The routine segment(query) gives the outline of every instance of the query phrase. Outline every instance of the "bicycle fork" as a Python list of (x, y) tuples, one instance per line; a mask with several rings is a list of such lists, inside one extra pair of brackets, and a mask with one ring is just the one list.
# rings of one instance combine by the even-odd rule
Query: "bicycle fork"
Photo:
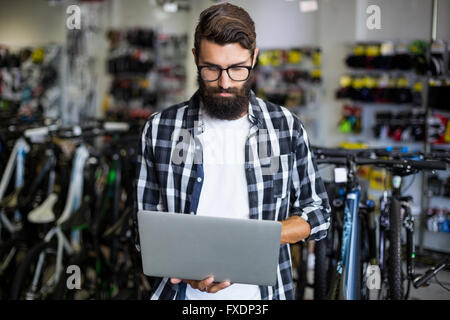
[(406, 252), (407, 272), (408, 282), (407, 291), (404, 299), (408, 299), (411, 284), (414, 279), (415, 275), (415, 266), (414, 262), (415, 256), (414, 230), (414, 218), (411, 213), (411, 209), (409, 201), (404, 201), (401, 205), (402, 211), (404, 212), (403, 219), (403, 225), (406, 231)]

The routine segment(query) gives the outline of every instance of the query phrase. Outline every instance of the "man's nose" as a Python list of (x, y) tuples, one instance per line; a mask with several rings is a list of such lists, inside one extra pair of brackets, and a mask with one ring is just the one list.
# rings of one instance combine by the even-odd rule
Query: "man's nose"
[(219, 79), (218, 78), (218, 83), (220, 87), (224, 89), (228, 89), (230, 87), (232, 80), (230, 79), (226, 70), (223, 70)]

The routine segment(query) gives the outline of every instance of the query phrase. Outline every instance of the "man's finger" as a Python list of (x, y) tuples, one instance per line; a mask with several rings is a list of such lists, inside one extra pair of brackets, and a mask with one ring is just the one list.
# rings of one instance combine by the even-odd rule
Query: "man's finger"
[(215, 293), (230, 286), (231, 284), (230, 282), (226, 281), (225, 281), (218, 284), (211, 286), (208, 290), (209, 293)]
[(171, 278), (170, 281), (172, 284), (177, 284), (181, 282), (182, 280), (183, 279), (175, 278)]
[(214, 278), (211, 276), (199, 282), (198, 287), (198, 289), (202, 291), (206, 291), (207, 288), (214, 282)]

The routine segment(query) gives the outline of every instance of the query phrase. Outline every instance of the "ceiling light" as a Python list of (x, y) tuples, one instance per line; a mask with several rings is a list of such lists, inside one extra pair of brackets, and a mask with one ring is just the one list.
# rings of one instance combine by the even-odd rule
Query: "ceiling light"
[(173, 13), (178, 11), (178, 4), (174, 2), (166, 2), (165, 4), (164, 2), (163, 8), (165, 12)]
[(305, 1), (300, 1), (299, 4), (299, 8), (301, 12), (310, 12), (317, 11), (318, 9), (318, 4), (317, 0), (309, 0)]

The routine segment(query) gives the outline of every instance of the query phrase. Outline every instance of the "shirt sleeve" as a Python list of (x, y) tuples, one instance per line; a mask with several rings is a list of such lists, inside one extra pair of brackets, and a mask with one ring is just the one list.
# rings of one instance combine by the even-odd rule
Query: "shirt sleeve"
[(142, 131), (137, 154), (137, 168), (136, 191), (136, 198), (133, 217), (135, 237), (135, 242), (137, 250), (140, 251), (140, 246), (137, 216), (137, 212), (141, 210), (161, 211), (160, 198), (160, 190), (155, 167), (155, 159), (152, 145), (153, 125), (152, 127), (151, 117), (146, 123)]
[(311, 228), (310, 236), (304, 241), (311, 240), (319, 240), (325, 237), (330, 224), (330, 215), (331, 211), (326, 190), (316, 165), (313, 153), (311, 152), (308, 137), (306, 131), (298, 118), (296, 118), (296, 123), (294, 143), (294, 164), (292, 176), (290, 207), (290, 215), (298, 215), (308, 222)]

